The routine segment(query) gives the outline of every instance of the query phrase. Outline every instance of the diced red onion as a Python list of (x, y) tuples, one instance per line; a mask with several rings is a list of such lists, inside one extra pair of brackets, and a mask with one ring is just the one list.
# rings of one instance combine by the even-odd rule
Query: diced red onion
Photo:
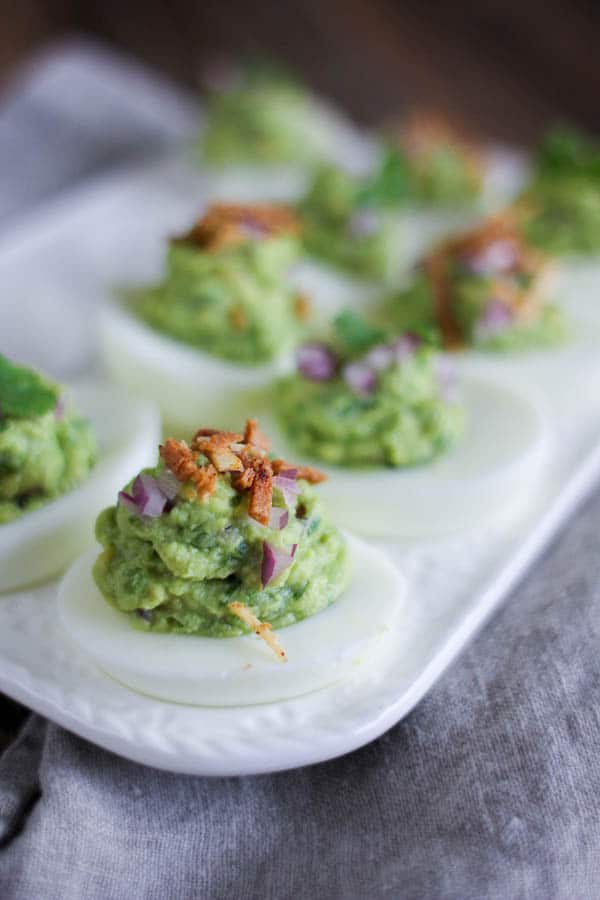
[(376, 373), (370, 366), (365, 363), (358, 362), (349, 364), (344, 367), (343, 374), (344, 380), (353, 392), (363, 395), (367, 395), (373, 392), (377, 385), (377, 377)]
[(500, 334), (512, 324), (514, 314), (512, 310), (504, 301), (495, 298), (489, 301), (483, 313), (475, 327), (475, 336), (476, 340), (484, 340), (495, 337)]
[(160, 488), (155, 478), (149, 475), (143, 474), (137, 476), (133, 484), (132, 492), (140, 514), (145, 516), (154, 517), (160, 516), (164, 510), (167, 503), (167, 498)]
[[(284, 501), (288, 507), (292, 506), (296, 496), (300, 493), (300, 488), (296, 480), (297, 470), (287, 470), (289, 471), (273, 477), (273, 486), (279, 489), (283, 495)], [(294, 472), (293, 477), (288, 473)]]
[(174, 474), (169, 469), (164, 469), (157, 478), (156, 481), (160, 490), (169, 501), (173, 501), (178, 495), (181, 484)]
[(350, 219), (348, 225), (348, 230), (351, 236), (357, 238), (363, 238), (371, 236), (376, 233), (380, 225), (380, 216), (373, 210), (361, 210), (353, 215)]
[(411, 332), (407, 332), (394, 341), (393, 346), (395, 357), (398, 362), (403, 362), (409, 358), (415, 353), (422, 343), (422, 339), (417, 335)]
[(296, 356), (297, 368), (304, 378), (314, 381), (326, 381), (330, 380), (335, 376), (337, 367), (337, 360), (333, 352), (324, 344), (314, 342), (302, 345), (298, 348)]
[(450, 403), (458, 401), (458, 379), (456, 367), (451, 359), (446, 355), (440, 354), (435, 360), (435, 372), (438, 382), (442, 399)]
[(125, 507), (131, 514), (139, 515), (139, 511), (138, 506), (133, 496), (123, 490), (118, 493), (118, 505)]
[(139, 607), (136, 611), (138, 617), (149, 623), (153, 618), (153, 614), (151, 610), (144, 609)]
[(282, 530), (287, 526), (289, 519), (289, 513), (287, 508), (276, 507), (272, 507), (269, 520), (269, 527), (276, 530)]
[(57, 400), (56, 404), (54, 408), (54, 417), (57, 422), (61, 422), (63, 420), (66, 409), (66, 399), (64, 395), (60, 395)]
[(514, 241), (510, 239), (502, 239), (489, 244), (476, 253), (465, 257), (464, 262), (469, 271), (476, 275), (488, 276), (512, 270), (518, 259), (518, 249)]
[(396, 356), (395, 351), (393, 346), (389, 344), (381, 344), (374, 347), (368, 352), (364, 358), (364, 363), (376, 371), (380, 371), (389, 367), (395, 360)]
[(290, 550), (275, 547), (268, 542), (263, 542), (263, 552), (261, 572), (261, 578), (262, 586), (265, 587), (272, 581), (278, 577), (284, 570), (290, 566), (294, 558), (297, 548), (297, 544), (292, 545)]
[(249, 216), (241, 220), (238, 224), (238, 228), (243, 232), (244, 236), (251, 240), (258, 240), (264, 238), (268, 230), (260, 223), (251, 217)]

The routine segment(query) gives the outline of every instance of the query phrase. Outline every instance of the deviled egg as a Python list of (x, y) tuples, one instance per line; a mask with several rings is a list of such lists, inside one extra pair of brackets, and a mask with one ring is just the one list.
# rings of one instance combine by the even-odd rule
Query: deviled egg
[[(523, 506), (542, 474), (548, 448), (549, 427), (544, 404), (538, 397), (504, 379), (467, 375), (457, 385), (449, 357), (439, 355), (416, 334), (407, 333), (396, 339), (361, 348), (359, 352), (340, 351), (340, 345), (307, 344), (297, 351), (298, 372), (275, 383), (271, 398), (279, 431), (275, 439), (284, 453), (296, 452), (304, 462), (324, 463), (329, 480), (322, 488), (335, 520), (367, 534), (417, 536), (454, 531), (502, 517)], [(377, 333), (365, 326), (366, 335)]]
[(93, 565), (89, 553), (74, 566), (62, 584), (59, 601), (64, 626), (106, 672), (130, 687), (163, 699), (211, 706), (260, 703), (293, 697), (367, 670), (392, 645), (405, 592), (403, 579), (381, 553), (341, 533), (328, 519), (315, 489), (325, 476), (312, 467), (294, 465), (268, 455), (269, 442), (252, 419), (241, 434), (201, 428), (189, 444), (170, 438), (161, 445), (159, 464), (138, 474), (119, 494), (117, 504), (100, 513), (95, 532), (104, 549)]
[(509, 211), (487, 220), (472, 231), (442, 242), (423, 260), (410, 284), (386, 302), (384, 315), (395, 329), (430, 327), (435, 330), (448, 350), (467, 346), (499, 351), (523, 350), (538, 346), (551, 346), (561, 343), (568, 333), (561, 311), (546, 299), (555, 274), (545, 258), (527, 242), (513, 213)]
[(531, 242), (546, 252), (556, 255), (587, 255), (600, 253), (600, 143), (573, 129), (560, 128), (551, 131), (543, 139), (534, 157), (532, 177), (518, 201), (517, 208), (523, 219), (525, 233)]
[(72, 388), (60, 386), (30, 369), (16, 365), (0, 355), (0, 590), (6, 590), (54, 575), (91, 542), (93, 535), (91, 509), (110, 495), (130, 465), (142, 465), (159, 431), (158, 413), (118, 391), (90, 384)]
[(204, 122), (197, 146), (197, 156), (204, 169), (208, 168), (207, 190), (209, 198), (288, 201), (296, 199), (305, 191), (311, 168), (320, 162), (337, 160), (355, 168), (364, 168), (371, 158), (372, 143), (335, 108), (314, 95), (296, 79), (281, 70), (254, 64), (242, 68), (222, 67), (211, 80)]
[(189, 431), (199, 414), (210, 416), (218, 425), (229, 426), (239, 419), (239, 408), (247, 403), (247, 394), (267, 384), (285, 360), (286, 353), (301, 339), (313, 314), (308, 299), (286, 281), (286, 272), (299, 253), (297, 218), (284, 207), (265, 205), (250, 206), (219, 204), (212, 206), (187, 234), (169, 244), (165, 277), (159, 285), (132, 291), (126, 303), (106, 307), (101, 316), (100, 334), (106, 368), (115, 379), (158, 402), (165, 418), (174, 428)]

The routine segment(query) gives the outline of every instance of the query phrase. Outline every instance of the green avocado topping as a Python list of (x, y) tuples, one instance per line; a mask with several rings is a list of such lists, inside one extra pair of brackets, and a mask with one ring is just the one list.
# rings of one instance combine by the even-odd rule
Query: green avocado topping
[(59, 394), (58, 388), (48, 382), (33, 370), (15, 365), (4, 356), (0, 355), (0, 416), (20, 418), (27, 418), (43, 415), (55, 407)]
[(0, 355), (0, 524), (9, 522), (68, 491), (84, 480), (95, 463), (97, 454), (96, 442), (90, 423), (81, 417), (61, 399), (59, 386), (49, 382), (32, 370), (16, 366)]

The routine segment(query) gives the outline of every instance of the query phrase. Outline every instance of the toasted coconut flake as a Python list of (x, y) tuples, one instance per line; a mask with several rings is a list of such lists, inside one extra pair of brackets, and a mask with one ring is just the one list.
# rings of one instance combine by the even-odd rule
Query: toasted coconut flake
[(249, 608), (238, 602), (233, 602), (228, 605), (228, 609), (245, 623), (260, 638), (268, 645), (282, 662), (286, 662), (288, 658), (285, 652), (279, 643), (277, 636), (272, 632), (271, 625), (266, 622), (262, 622), (253, 614)]

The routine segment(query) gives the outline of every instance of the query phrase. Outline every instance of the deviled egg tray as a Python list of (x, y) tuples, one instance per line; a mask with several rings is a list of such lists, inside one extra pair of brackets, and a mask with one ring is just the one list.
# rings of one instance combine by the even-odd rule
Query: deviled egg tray
[[(366, 674), (292, 700), (241, 707), (212, 708), (164, 702), (134, 692), (106, 676), (65, 634), (56, 609), (57, 581), (0, 595), (0, 690), (52, 720), (106, 748), (142, 763), (174, 771), (206, 775), (237, 775), (284, 769), (321, 761), (355, 749), (383, 733), (413, 708), (511, 591), (600, 478), (600, 261), (564, 264), (556, 294), (573, 322), (573, 340), (559, 349), (501, 358), (472, 354), (457, 361), (465, 376), (505, 381), (532, 394), (548, 429), (545, 451), (534, 459), (537, 470), (519, 488), (521, 494), (500, 517), (491, 512), (485, 523), (452, 534), (377, 541), (408, 582), (394, 652)], [(0, 308), (0, 334), (11, 355), (68, 383), (102, 375), (96, 341), (98, 317), (119, 284), (156, 280), (161, 268), (164, 237), (179, 232), (182, 222), (193, 220), (207, 196), (206, 178), (180, 153), (147, 165), (115, 171), (71, 193), (0, 235), (0, 276), (3, 298)], [(140, 448), (131, 462), (131, 474), (151, 461)], [(158, 430), (149, 413), (142, 423), (149, 436)]]

